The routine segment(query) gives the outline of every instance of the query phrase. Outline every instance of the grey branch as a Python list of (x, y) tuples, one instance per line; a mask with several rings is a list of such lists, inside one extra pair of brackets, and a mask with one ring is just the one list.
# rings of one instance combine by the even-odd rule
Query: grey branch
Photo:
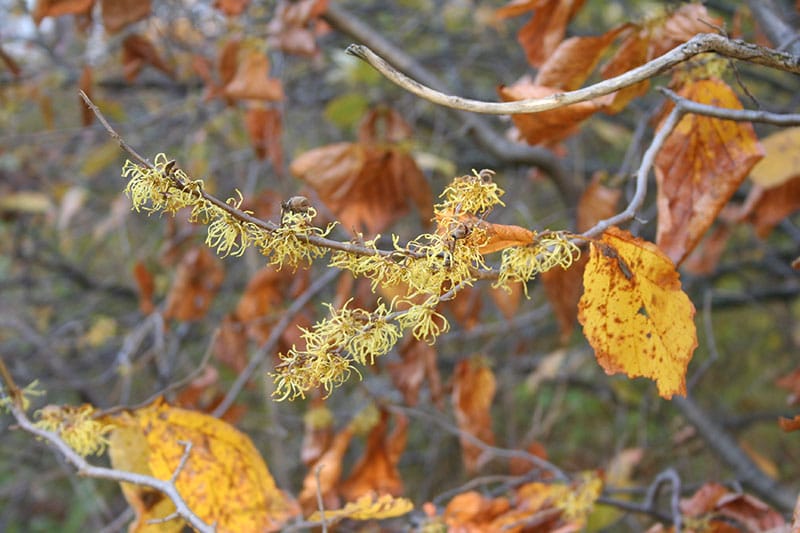
[(217, 529), (207, 524), (194, 513), (189, 507), (175, 487), (174, 480), (185, 463), (191, 448), (187, 446), (178, 469), (170, 480), (161, 480), (150, 476), (108, 468), (93, 466), (64, 442), (58, 434), (36, 426), (16, 403), (12, 402), (10, 408), (11, 413), (17, 422), (20, 428), (52, 444), (77, 470), (79, 475), (93, 478), (104, 479), (120, 482), (126, 482), (151, 488), (163, 493), (173, 502), (176, 508), (176, 514), (184, 519), (200, 533), (212, 533)]
[(713, 34), (698, 34), (685, 43), (646, 63), (620, 75), (574, 91), (555, 94), (547, 97), (509, 102), (488, 102), (444, 94), (402, 74), (366, 46), (353, 44), (346, 49), (348, 53), (364, 60), (386, 77), (404, 89), (424, 99), (445, 107), (478, 113), (501, 115), (535, 113), (558, 108), (604, 96), (655, 76), (701, 53), (714, 52), (724, 56), (795, 73), (800, 73), (800, 58), (758, 45)]

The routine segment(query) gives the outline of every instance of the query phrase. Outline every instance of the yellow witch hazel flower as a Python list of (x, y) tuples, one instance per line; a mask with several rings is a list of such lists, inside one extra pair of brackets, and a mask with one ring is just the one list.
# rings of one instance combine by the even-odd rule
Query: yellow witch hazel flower
[(94, 454), (98, 455), (102, 454), (109, 443), (106, 436), (113, 428), (92, 418), (95, 409), (90, 405), (86, 404), (79, 407), (67, 406), (47, 406), (36, 413), (39, 419), (35, 424), (40, 428), (56, 433), (76, 452), (83, 457)]
[[(256, 226), (235, 218), (217, 207), (217, 216), (208, 226), (206, 242), (207, 246), (216, 250), (219, 255), (223, 257), (230, 255), (241, 256), (252, 242), (264, 238), (265, 232)], [(243, 200), (241, 193), (237, 188), (238, 199), (230, 198), (225, 202), (238, 210)], [(244, 211), (245, 214), (252, 215), (252, 211)]]
[(202, 180), (191, 180), (182, 170), (173, 168), (174, 162), (169, 160), (165, 154), (161, 153), (154, 158), (153, 168), (146, 167), (127, 160), (123, 167), (122, 176), (129, 179), (125, 192), (131, 200), (133, 208), (137, 211), (143, 210), (148, 212), (165, 211), (173, 214), (183, 207), (191, 206), (204, 201), (202, 197)]
[(479, 172), (473, 170), (473, 174), (456, 177), (443, 192), (439, 197), (444, 198), (444, 202), (435, 206), (438, 212), (447, 212), (461, 214), (466, 213), (480, 215), (484, 215), (496, 205), (505, 205), (499, 198), (505, 193), (492, 181), (495, 171), (484, 169)]
[(264, 236), (256, 241), (263, 254), (269, 258), (269, 263), (281, 267), (286, 263), (296, 269), (300, 264), (309, 264), (315, 259), (323, 256), (327, 253), (327, 249), (311, 243), (309, 239), (315, 237), (327, 237), (335, 226), (335, 222), (328, 225), (325, 229), (314, 226), (312, 222), (317, 213), (313, 207), (307, 207), (302, 210), (296, 210), (288, 209), (283, 212), (280, 226), (270, 232), (264, 232)]
[(510, 290), (509, 282), (517, 281), (522, 282), (527, 296), (527, 288), (525, 283), (536, 276), (557, 266), (567, 270), (580, 255), (580, 249), (565, 235), (559, 232), (548, 232), (537, 234), (533, 244), (526, 246), (515, 246), (503, 250), (499, 275), (497, 281), (493, 286)]

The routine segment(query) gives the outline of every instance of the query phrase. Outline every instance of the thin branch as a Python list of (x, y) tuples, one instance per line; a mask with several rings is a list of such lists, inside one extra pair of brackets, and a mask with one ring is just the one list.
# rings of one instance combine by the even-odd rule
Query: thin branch
[(420, 409), (396, 405), (392, 405), (389, 409), (401, 412), (410, 416), (430, 420), (449, 433), (453, 434), (479, 448), (484, 452), (490, 455), (497, 457), (523, 459), (528, 461), (540, 469), (548, 471), (552, 473), (555, 479), (565, 482), (569, 481), (569, 477), (559, 468), (553, 464), (533, 454), (523, 450), (504, 449), (490, 445), (468, 432), (464, 431), (442, 419), (438, 416), (428, 413)]
[(315, 474), (316, 486), (316, 495), (318, 507), (320, 514), (320, 520), (323, 533), (327, 533), (327, 522), (325, 516), (325, 511), (320, 479), (321, 470), (326, 465), (320, 464), (316, 466), (314, 473)]
[(644, 202), (647, 191), (647, 183), (650, 169), (653, 165), (656, 156), (677, 124), (685, 113), (681, 107), (676, 104), (654, 137), (644, 156), (637, 172), (635, 192), (628, 206), (621, 212), (614, 216), (599, 222), (581, 235), (585, 237), (592, 238), (603, 233), (609, 227), (631, 220)]
[(743, 122), (757, 122), (766, 123), (779, 126), (793, 126), (800, 125), (800, 113), (784, 114), (769, 112), (761, 110), (751, 110), (722, 108), (695, 102), (687, 99), (666, 88), (659, 88), (658, 90), (670, 98), (686, 112), (696, 114), (727, 120)]
[[(216, 528), (207, 524), (194, 513), (188, 506), (174, 484), (174, 479), (164, 480), (132, 472), (127, 472), (109, 468), (93, 466), (64, 442), (58, 434), (39, 427), (29, 419), (18, 401), (12, 401), (9, 406), (9, 410), (20, 428), (50, 443), (76, 468), (79, 475), (93, 478), (104, 479), (119, 482), (126, 482), (151, 488), (163, 493), (172, 501), (176, 508), (176, 513), (201, 533), (213, 533)], [(14, 383), (4, 376), (4, 383), (9, 391), (19, 390)], [(182, 457), (180, 468), (185, 462)], [(0, 369), (6, 365), (2, 364)]]
[(796, 498), (795, 494), (764, 473), (739, 446), (734, 438), (721, 426), (698, 406), (691, 397), (674, 396), (671, 403), (680, 410), (686, 420), (694, 426), (709, 448), (733, 470), (740, 481), (751, 488), (758, 496), (773, 503), (782, 510), (787, 512), (793, 508)]
[(445, 107), (478, 113), (502, 115), (533, 113), (554, 109), (604, 96), (655, 76), (701, 53), (714, 52), (724, 56), (795, 73), (800, 73), (800, 58), (758, 45), (713, 34), (698, 34), (685, 43), (646, 63), (620, 75), (581, 89), (540, 98), (508, 102), (488, 102), (444, 94), (404, 75), (366, 46), (354, 44), (349, 46), (346, 51), (368, 63), (390, 80), (404, 89), (424, 99)]
[[(562, 161), (550, 150), (508, 140), (481, 117), (471, 113), (454, 111), (453, 116), (462, 124), (478, 145), (505, 163), (531, 165), (540, 168), (552, 178), (564, 202), (569, 206), (573, 206), (580, 197), (581, 186), (576, 179), (567, 172)], [(339, 2), (329, 2), (328, 8), (323, 16), (334, 28), (373, 50), (394, 65), (397, 69), (439, 91), (446, 91), (446, 86), (441, 80), (412, 57), (361, 20), (354, 14), (340, 7)]]

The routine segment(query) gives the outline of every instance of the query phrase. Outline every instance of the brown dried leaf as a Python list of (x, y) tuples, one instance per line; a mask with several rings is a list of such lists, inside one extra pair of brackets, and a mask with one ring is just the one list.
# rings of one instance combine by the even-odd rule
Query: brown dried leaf
[(579, 258), (568, 269), (554, 268), (542, 273), (541, 278), (547, 298), (554, 312), (559, 325), (561, 342), (566, 344), (574, 329), (578, 312), (578, 304), (583, 292), (583, 276), (589, 257), (584, 251)]
[(582, 6), (585, 0), (545, 0), (515, 1), (497, 11), (497, 16), (504, 18), (520, 15), (531, 10), (535, 10), (531, 18), (520, 30), (517, 37), (519, 42), (523, 49), (530, 64), (535, 67), (540, 67), (562, 41), (569, 21)]
[(305, 514), (309, 514), (313, 511), (318, 509), (317, 494), (321, 492), (324, 507), (328, 509), (336, 509), (340, 507), (341, 501), (337, 493), (337, 489), (340, 480), (343, 467), (342, 460), (353, 436), (353, 430), (348, 426), (335, 436), (330, 446), (309, 469), (303, 482), (303, 487), (298, 498), (299, 503)]
[(777, 224), (800, 208), (800, 174), (776, 187), (764, 189), (757, 185), (753, 186), (743, 207), (743, 219), (754, 225), (758, 236), (763, 239), (767, 238)]
[(200, 320), (205, 316), (224, 278), (224, 271), (221, 261), (204, 247), (199, 248), (195, 247), (184, 254), (178, 266), (172, 286), (167, 297), (166, 306), (164, 313), (165, 320), (174, 319), (184, 321)]
[(397, 496), (403, 493), (403, 484), (397, 465), (406, 445), (408, 421), (404, 414), (396, 415), (395, 427), (390, 435), (386, 435), (388, 427), (389, 415), (388, 411), (382, 410), (380, 420), (376, 426), (371, 430), (367, 439), (367, 445), (363, 455), (353, 469), (349, 477), (343, 481), (339, 489), (341, 494), (346, 501), (354, 501), (364, 495), (373, 493), (380, 495), (386, 494)]
[(249, 4), (251, 0), (215, 0), (214, 7), (219, 10), (228, 17), (232, 17), (241, 15)]
[(779, 425), (784, 432), (800, 431), (800, 415), (797, 415), (793, 418), (779, 417)]
[(278, 270), (271, 265), (260, 270), (251, 278), (236, 307), (235, 316), (246, 327), (248, 336), (260, 344), (266, 342), (272, 329), (272, 324), (280, 317), (285, 292), (292, 280), (290, 271), (286, 269)]
[(415, 203), (423, 221), (429, 220), (432, 214), (432, 196), (426, 179), (412, 158), (399, 148), (384, 148), (371, 145), (348, 143), (337, 143), (308, 151), (293, 161), (290, 167), (292, 174), (311, 185), (322, 200), (342, 223), (345, 229), (352, 232), (364, 231), (371, 235), (379, 233), (409, 211), (409, 199)]
[(241, 45), (241, 41), (236, 38), (226, 42), (219, 53), (218, 60), (218, 68), (220, 75), (221, 84), (224, 86), (230, 83), (234, 78), (237, 72), (238, 58)]
[(327, 0), (302, 0), (296, 1), (280, 0), (275, 10), (275, 15), (269, 23), (267, 28), (270, 36), (270, 44), (290, 54), (306, 55), (310, 56), (317, 53), (317, 48), (314, 30), (317, 20), (327, 9)]
[(148, 64), (156, 68), (172, 78), (174, 70), (161, 58), (152, 42), (147, 38), (137, 34), (130, 34), (123, 42), (122, 62), (123, 64), (123, 75), (128, 82), (133, 82), (136, 78), (143, 67)]
[(387, 107), (379, 107), (368, 112), (359, 125), (358, 134), (359, 143), (368, 144), (372, 143), (379, 144), (387, 143), (391, 144), (398, 143), (409, 139), (412, 135), (412, 129), (399, 112)]
[(480, 220), (477, 225), (486, 232), (486, 241), (480, 246), (479, 250), (481, 254), (487, 254), (513, 246), (522, 246), (532, 244), (534, 240), (535, 233), (529, 229), (514, 225), (496, 224)]
[[(453, 377), (452, 399), (456, 420), (460, 430), (473, 436), (492, 446), (495, 440), (492, 428), (492, 422), (490, 409), (496, 388), (495, 378), (490, 368), (477, 359), (461, 360), (456, 366)], [(476, 472), (482, 465), (483, 449), (462, 436), (460, 440), (462, 448), (462, 454), (466, 470), (470, 473)]]
[(747, 494), (737, 493), (732, 493), (725, 487), (716, 483), (705, 483), (691, 498), (681, 500), (680, 508), (683, 513), (694, 518), (708, 517), (711, 526), (717, 532), (719, 526), (729, 525), (732, 521), (741, 528), (730, 529), (735, 532), (742, 530), (757, 532), (781, 529), (786, 523), (781, 515), (759, 499)]
[[(90, 100), (92, 99), (92, 71), (90, 66), (86, 65), (83, 67), (79, 82), (79, 89), (85, 93)], [(81, 112), (81, 122), (84, 127), (91, 125), (95, 118), (93, 111), (87, 106), (83, 98), (79, 97), (78, 101)]]
[(139, 307), (141, 312), (145, 315), (149, 315), (155, 308), (153, 301), (153, 297), (155, 286), (154, 278), (142, 261), (137, 261), (134, 266), (133, 273), (139, 293)]
[[(562, 140), (575, 133), (580, 123), (602, 109), (604, 105), (601, 100), (593, 100), (579, 103), (560, 108), (533, 114), (517, 114), (512, 116), (512, 120), (527, 143), (534, 145), (546, 142), (551, 144)], [(563, 92), (561, 90), (537, 85), (527, 81), (521, 81), (509, 86), (499, 86), (498, 91), (503, 101), (513, 101), (544, 97)]]
[(256, 50), (251, 50), (238, 65), (232, 79), (223, 87), (223, 94), (229, 98), (243, 100), (258, 100), (279, 101), (284, 98), (282, 84), (280, 80), (268, 77), (270, 67), (268, 58), (264, 53)]
[(56, 17), (73, 14), (78, 15), (88, 15), (94, 4), (94, 0), (37, 0), (32, 16), (35, 24), (38, 25), (44, 17)]
[(798, 368), (788, 374), (776, 380), (776, 384), (777, 386), (786, 390), (790, 393), (787, 399), (787, 405), (796, 405), (800, 404), (800, 368)]
[(101, 0), (103, 25), (106, 31), (111, 34), (117, 33), (129, 25), (145, 18), (149, 16), (151, 11), (151, 0)]
[(18, 77), (21, 73), (21, 69), (18, 63), (0, 47), (0, 61), (2, 61), (14, 77)]
[(245, 325), (233, 314), (227, 314), (220, 323), (219, 330), (214, 340), (213, 351), (214, 357), (220, 362), (233, 370), (237, 375), (242, 372), (247, 365), (248, 360), (247, 355), (247, 331)]
[[(751, 124), (728, 121), (697, 115), (687, 115), (677, 125), (656, 157), (655, 168), (658, 185), (658, 223), (657, 244), (678, 266), (696, 245), (754, 165), (763, 155)], [(743, 109), (734, 92), (721, 80), (712, 78), (691, 82), (681, 89), (680, 95), (695, 102), (731, 109)]]
[(606, 50), (621, 33), (630, 29), (631, 25), (625, 24), (613, 29), (600, 36), (572, 37), (562, 41), (541, 67), (534, 81), (536, 85), (555, 88), (565, 91), (571, 91), (580, 87), (592, 72)]
[(510, 320), (516, 316), (524, 292), (522, 283), (516, 282), (509, 285), (510, 291), (507, 291), (501, 288), (491, 288), (489, 294), (492, 299), (506, 320)]
[(402, 361), (398, 363), (393, 362), (388, 365), (389, 374), (394, 385), (403, 395), (405, 403), (410, 406), (418, 405), (419, 392), (423, 383), (427, 378), (432, 404), (441, 404), (442, 395), (441, 380), (436, 363), (436, 351), (434, 347), (423, 341), (411, 337), (402, 344), (399, 350)]
[(279, 109), (255, 107), (247, 110), (245, 116), (245, 126), (248, 132), (251, 143), (258, 159), (262, 160), (268, 157), (274, 168), (279, 169), (283, 168), (283, 152), (281, 139), (282, 129), (282, 122), (281, 113)]
[(733, 231), (733, 225), (725, 223), (719, 225), (702, 239), (699, 245), (692, 251), (681, 267), (687, 272), (697, 275), (708, 275), (714, 272), (724, 251), (728, 241)]
[(676, 10), (664, 18), (662, 23), (653, 25), (649, 35), (650, 51), (648, 59), (656, 57), (687, 41), (698, 34), (712, 31), (715, 26), (720, 28), (723, 23), (721, 19), (711, 17), (703, 4), (695, 3), (693, 4), (683, 4)]
[[(602, 67), (600, 72), (603, 79), (615, 77), (643, 64), (649, 59), (648, 54), (649, 41), (643, 32), (630, 34), (621, 44), (609, 61)], [(612, 99), (604, 112), (611, 114), (621, 111), (633, 99), (647, 92), (649, 85), (649, 79), (612, 93)]]
[(597, 172), (593, 177), (591, 181), (584, 191), (579, 201), (577, 208), (577, 221), (576, 226), (579, 233), (586, 231), (600, 221), (609, 218), (617, 213), (617, 206), (622, 194), (622, 190), (618, 188), (611, 188), (604, 184), (606, 177), (604, 173)]

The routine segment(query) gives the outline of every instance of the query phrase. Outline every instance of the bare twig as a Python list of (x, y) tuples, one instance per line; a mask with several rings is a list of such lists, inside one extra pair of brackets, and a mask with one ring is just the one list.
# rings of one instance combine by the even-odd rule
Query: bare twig
[(323, 533), (327, 533), (327, 522), (325, 516), (325, 511), (321, 488), (320, 477), (321, 471), (323, 467), (324, 469), (325, 464), (320, 464), (316, 466), (314, 473), (315, 474), (316, 486), (316, 495), (317, 499), (318, 509), (320, 513), (320, 520)]
[(674, 468), (668, 468), (658, 474), (647, 490), (644, 505), (651, 508), (655, 507), (655, 500), (659, 492), (662, 485), (666, 482), (670, 482), (672, 487), (672, 491), (670, 499), (670, 509), (672, 516), (672, 520), (676, 533), (680, 533), (682, 524), (682, 516), (680, 508), (680, 499), (681, 483), (680, 478), (677, 472)]
[(748, 486), (758, 495), (768, 501), (772, 502), (781, 509), (788, 512), (795, 505), (796, 497), (792, 492), (764, 473), (741, 448), (730, 434), (698, 406), (691, 397), (674, 396), (671, 403), (677, 407), (686, 419), (694, 426), (709, 448), (715, 451), (717, 456), (733, 469), (737, 477), (744, 485)]
[[(540, 168), (552, 178), (562, 198), (568, 206), (574, 205), (580, 196), (581, 186), (565, 169), (562, 161), (551, 151), (541, 147), (535, 147), (508, 140), (481, 117), (468, 113), (454, 111), (453, 115), (480, 146), (505, 163), (531, 165)], [(389, 41), (380, 33), (362, 21), (353, 13), (342, 8), (338, 2), (330, 2), (324, 17), (336, 30), (369, 47), (404, 73), (439, 91), (446, 92), (446, 85), (436, 76), (403, 50)]]
[(672, 100), (686, 112), (696, 114), (727, 120), (743, 122), (757, 122), (766, 123), (779, 126), (793, 126), (800, 125), (800, 113), (785, 114), (775, 113), (759, 110), (745, 110), (722, 108), (704, 104), (697, 103), (682, 97), (670, 90), (665, 88), (658, 89)]
[(715, 34), (698, 34), (685, 43), (642, 65), (615, 77), (581, 89), (540, 98), (508, 102), (488, 102), (444, 94), (402, 74), (366, 46), (353, 44), (347, 48), (347, 53), (363, 59), (386, 77), (404, 89), (424, 99), (445, 107), (478, 113), (502, 115), (533, 113), (554, 109), (600, 97), (653, 77), (701, 53), (714, 52), (724, 56), (795, 73), (800, 73), (800, 58), (771, 49), (742, 41), (729, 39)]
[[(94, 466), (90, 464), (79, 454), (72, 449), (58, 434), (39, 427), (30, 420), (22, 408), (21, 400), (11, 402), (8, 408), (20, 428), (50, 443), (76, 468), (79, 475), (99, 479), (105, 479), (118, 482), (126, 482), (151, 488), (163, 493), (173, 502), (176, 508), (176, 513), (201, 533), (213, 533), (216, 528), (207, 524), (190, 509), (175, 486), (174, 479), (164, 480), (132, 472), (127, 472), (109, 468)], [(19, 399), (19, 390), (9, 375), (4, 375), (2, 380), (14, 399), (13, 390), (17, 391), (16, 395)], [(186, 461), (182, 458), (178, 471)], [(0, 370), (6, 367), (3, 362), (0, 366)], [(186, 456), (190, 447), (187, 448)]]
[(464, 431), (444, 420), (439, 416), (432, 414), (420, 409), (396, 405), (391, 405), (389, 409), (401, 412), (410, 416), (418, 418), (423, 418), (432, 421), (446, 431), (461, 438), (479, 448), (489, 455), (497, 457), (522, 459), (528, 461), (541, 470), (545, 470), (553, 474), (554, 478), (559, 481), (569, 481), (569, 477), (559, 468), (553, 464), (533, 454), (523, 450), (516, 450), (500, 448), (490, 445), (468, 432)]
[(635, 191), (630, 203), (623, 211), (612, 217), (601, 221), (585, 232), (583, 236), (591, 238), (601, 234), (610, 227), (632, 219), (643, 203), (647, 192), (647, 182), (650, 169), (653, 165), (656, 156), (677, 124), (683, 116), (684, 112), (681, 107), (676, 105), (670, 113), (654, 137), (644, 156), (637, 172)]

